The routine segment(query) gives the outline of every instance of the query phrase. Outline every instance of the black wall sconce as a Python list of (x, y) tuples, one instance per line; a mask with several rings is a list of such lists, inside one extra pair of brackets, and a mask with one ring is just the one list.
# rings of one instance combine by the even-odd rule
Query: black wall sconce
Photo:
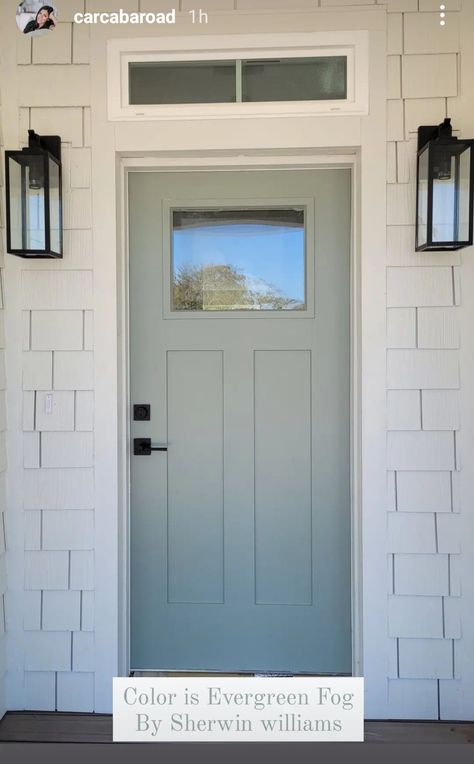
[(453, 138), (451, 121), (448, 117), (440, 126), (423, 126), (418, 128), (416, 251), (436, 251), (457, 250), (473, 244), (473, 202), (474, 180), (474, 140)]
[(61, 140), (59, 136), (39, 136), (33, 130), (29, 130), (29, 140), (27, 148), (5, 152), (6, 203), (7, 223), (7, 251), (12, 254), (27, 258), (63, 258), (62, 207)]

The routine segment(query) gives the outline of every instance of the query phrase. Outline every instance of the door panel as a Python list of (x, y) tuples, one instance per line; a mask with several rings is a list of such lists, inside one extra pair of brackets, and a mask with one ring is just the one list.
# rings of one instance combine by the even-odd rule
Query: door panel
[[(223, 460), (223, 363), (221, 351), (168, 351), (168, 443), (173, 455), (169, 460), (168, 475), (168, 602), (222, 603), (224, 591), (223, 572), (223, 527), (224, 523)], [(190, 508), (192, 508), (192, 534), (190, 530)]]
[(309, 351), (281, 351), (255, 351), (255, 522), (256, 603), (262, 604), (312, 605), (311, 529), (311, 355)]
[[(314, 673), (351, 673), (350, 411), (350, 172), (344, 169), (191, 172), (133, 172), (129, 174), (130, 242), (130, 370), (131, 403), (151, 403), (151, 421), (131, 422), (132, 437), (150, 437), (154, 443), (168, 443), (168, 451), (131, 457), (131, 667), (137, 670), (274, 671)], [(301, 289), (301, 248), (305, 253), (305, 291)], [(193, 309), (173, 311), (172, 290), (179, 305)], [(170, 258), (181, 268), (178, 294), (176, 272)], [(179, 220), (179, 238), (171, 231), (173, 220)]]

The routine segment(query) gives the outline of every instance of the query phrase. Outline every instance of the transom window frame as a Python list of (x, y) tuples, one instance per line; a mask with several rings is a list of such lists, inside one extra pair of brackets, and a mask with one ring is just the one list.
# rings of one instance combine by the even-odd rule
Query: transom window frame
[[(173, 119), (200, 119), (290, 116), (367, 115), (369, 109), (368, 86), (368, 31), (363, 30), (351, 32), (332, 32), (259, 35), (232, 35), (232, 47), (229, 47), (229, 37), (215, 36), (180, 38), (178, 49), (176, 40), (159, 38), (107, 40), (107, 70), (108, 118), (112, 121), (139, 121)], [(309, 101), (245, 102), (189, 104), (164, 104), (138, 105), (129, 103), (129, 64), (144, 62), (176, 62), (241, 60), (315, 58), (328, 56), (345, 56), (347, 60), (347, 95), (346, 99)]]
[[(163, 200), (162, 205), (163, 224), (162, 241), (163, 265), (162, 301), (164, 319), (177, 320), (249, 319), (294, 320), (315, 318), (315, 286), (317, 253), (315, 244), (316, 230), (316, 212), (313, 197), (273, 197), (237, 198), (231, 197), (222, 199), (170, 198)], [(300, 206), (304, 211), (304, 265), (305, 307), (300, 310), (281, 310), (269, 309), (263, 310), (247, 309), (200, 311), (190, 311), (174, 309), (172, 302), (173, 258), (172, 243), (172, 212), (178, 209), (195, 210), (201, 211), (217, 209), (230, 210), (286, 209)]]

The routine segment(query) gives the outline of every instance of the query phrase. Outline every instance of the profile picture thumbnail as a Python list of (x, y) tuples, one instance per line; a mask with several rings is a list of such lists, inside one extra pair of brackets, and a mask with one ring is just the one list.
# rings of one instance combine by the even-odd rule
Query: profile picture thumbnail
[(45, 4), (43, 0), (23, 0), (17, 7), (16, 20), (18, 28), (22, 33), (37, 36), (42, 35), (54, 30), (57, 22), (58, 16), (56, 5)]

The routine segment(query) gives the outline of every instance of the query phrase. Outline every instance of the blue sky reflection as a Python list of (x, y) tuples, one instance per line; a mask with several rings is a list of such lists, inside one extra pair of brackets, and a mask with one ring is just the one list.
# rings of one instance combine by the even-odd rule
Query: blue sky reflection
[(174, 229), (173, 234), (173, 265), (175, 274), (185, 266), (199, 267), (210, 265), (222, 265), (231, 266), (245, 275), (248, 287), (256, 291), (265, 292), (269, 286), (278, 291), (281, 296), (295, 301), (300, 304), (305, 302), (305, 238), (303, 226), (291, 226), (259, 223), (255, 222), (233, 223), (214, 225), (203, 225)]

